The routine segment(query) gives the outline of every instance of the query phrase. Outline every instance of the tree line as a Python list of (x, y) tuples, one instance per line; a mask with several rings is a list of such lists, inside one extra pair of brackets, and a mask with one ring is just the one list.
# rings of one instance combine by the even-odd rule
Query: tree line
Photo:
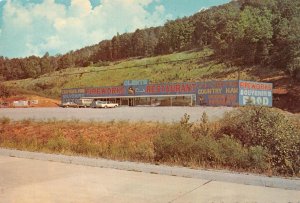
[(148, 29), (137, 29), (134, 33), (117, 34), (110, 40), (105, 40), (95, 45), (86, 47), (79, 50), (69, 52), (63, 55), (49, 56), (48, 52), (42, 57), (32, 56), (24, 58), (15, 58), (11, 59), (0, 57), (0, 81), (5, 80), (20, 79), (32, 77), (37, 77), (43, 74), (71, 67), (86, 67), (92, 65), (101, 65), (108, 61), (113, 61), (135, 57), (145, 57), (171, 53), (181, 51), (210, 47), (215, 51), (215, 56), (223, 60), (229, 60), (239, 64), (240, 66), (249, 65), (257, 65), (258, 68), (268, 66), (289, 72), (291, 76), (300, 78), (300, 1), (296, 0), (236, 0), (224, 5), (215, 7), (199, 12), (192, 16), (166, 22), (164, 26), (147, 28)]

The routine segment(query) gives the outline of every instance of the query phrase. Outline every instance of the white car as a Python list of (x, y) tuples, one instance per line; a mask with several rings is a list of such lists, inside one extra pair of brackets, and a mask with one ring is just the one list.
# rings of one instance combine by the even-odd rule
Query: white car
[(92, 108), (114, 108), (120, 105), (117, 104), (119, 103), (115, 103), (103, 101), (93, 101), (91, 105)]

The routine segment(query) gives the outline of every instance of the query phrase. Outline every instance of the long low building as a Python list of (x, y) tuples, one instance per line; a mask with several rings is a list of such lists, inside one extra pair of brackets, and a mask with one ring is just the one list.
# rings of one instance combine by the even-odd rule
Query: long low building
[(61, 96), (62, 103), (69, 102), (76, 102), (81, 99), (91, 99), (114, 102), (120, 105), (137, 106), (147, 105), (158, 106), (193, 106), (197, 105), (201, 106), (244, 106), (248, 104), (266, 106), (272, 106), (272, 99), (273, 83), (267, 83), (237, 80), (223, 81), (186, 82), (176, 83), (168, 83), (152, 84), (147, 80), (126, 80), (122, 86), (91, 87), (81, 88), (62, 89)]

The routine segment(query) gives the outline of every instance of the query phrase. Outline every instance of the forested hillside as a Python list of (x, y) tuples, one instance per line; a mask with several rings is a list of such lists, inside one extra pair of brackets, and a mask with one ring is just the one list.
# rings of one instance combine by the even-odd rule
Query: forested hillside
[(76, 67), (99, 66), (104, 65), (109, 61), (113, 61), (135, 57), (143, 57), (167, 54), (194, 49), (202, 49), (207, 46), (214, 50), (214, 57), (241, 66), (254, 65), (258, 68), (271, 67), (277, 70), (282, 70), (286, 72), (294, 79), (300, 80), (300, 0), (237, 0), (221, 6), (211, 8), (200, 12), (192, 16), (167, 22), (164, 26), (160, 27), (137, 30), (133, 33), (118, 34), (110, 40), (101, 41), (99, 44), (83, 48), (63, 55), (51, 56), (47, 53), (42, 57), (32, 56), (20, 59), (17, 58), (11, 59), (0, 57), (0, 81), (29, 78), (35, 78), (46, 73), (68, 68)]

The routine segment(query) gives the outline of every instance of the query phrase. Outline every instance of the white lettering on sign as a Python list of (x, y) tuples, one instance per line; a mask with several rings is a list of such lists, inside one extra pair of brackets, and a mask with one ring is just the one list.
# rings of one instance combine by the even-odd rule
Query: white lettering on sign
[(269, 98), (267, 97), (255, 97), (247, 96), (243, 96), (243, 105), (251, 104), (256, 105), (262, 105), (267, 106), (269, 103)]
[(265, 91), (249, 90), (245, 90), (241, 89), (240, 91), (240, 95), (249, 96), (259, 96), (264, 97), (271, 96), (272, 94), (272, 92), (270, 91)]

